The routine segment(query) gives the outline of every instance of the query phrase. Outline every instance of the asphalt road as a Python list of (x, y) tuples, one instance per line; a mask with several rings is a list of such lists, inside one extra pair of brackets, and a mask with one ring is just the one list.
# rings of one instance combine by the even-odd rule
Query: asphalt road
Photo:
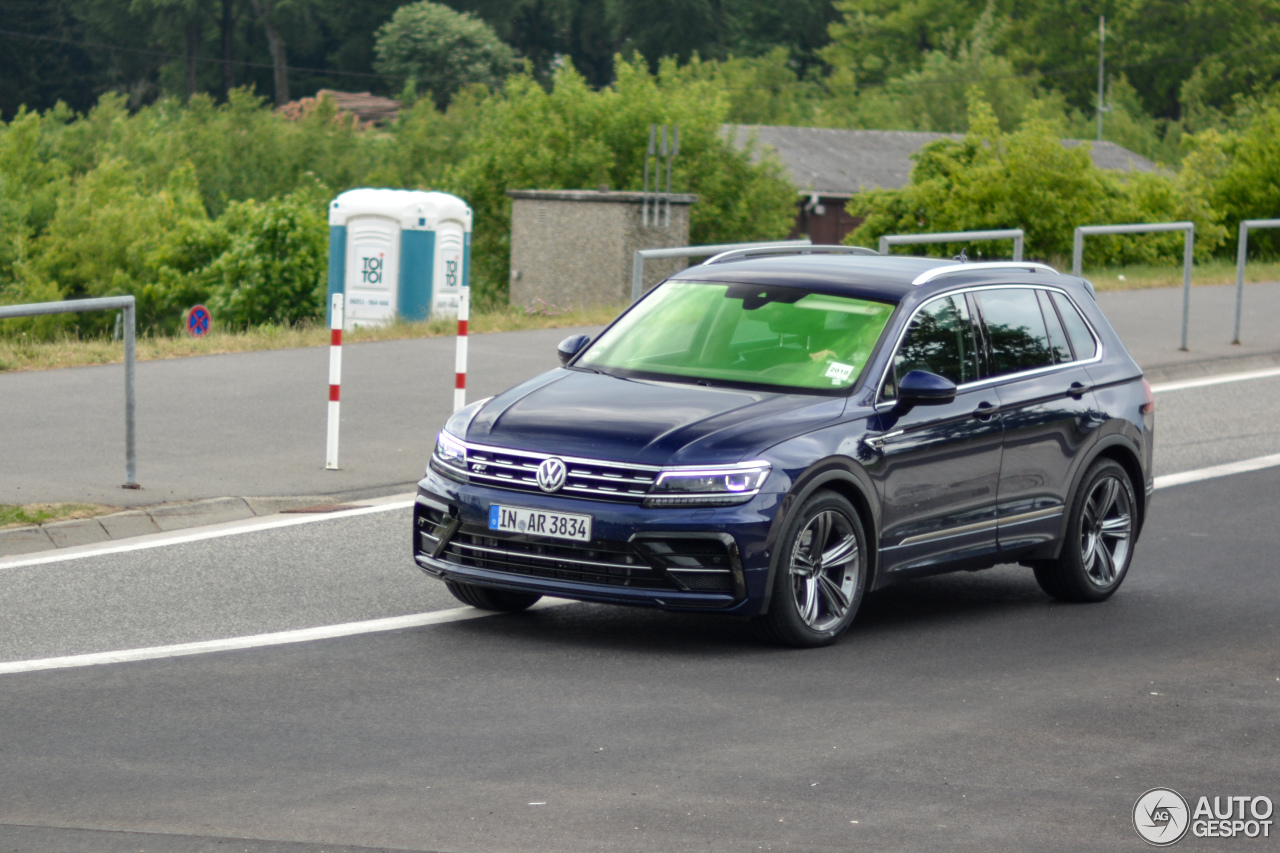
[[(1123, 590), (1103, 606), (1050, 603), (1025, 569), (1010, 567), (914, 582), (870, 595), (852, 632), (834, 648), (796, 652), (762, 645), (740, 621), (569, 603), (525, 613), (312, 642), (160, 660), (0, 675), (0, 850), (310, 853), (375, 848), (430, 851), (875, 850), (1139, 850), (1129, 813), (1138, 794), (1162, 784), (1189, 796), (1280, 795), (1275, 745), (1280, 739), (1280, 527), (1275, 524), (1280, 467), (1160, 490)], [(214, 639), (456, 608), (442, 586), (418, 573), (409, 559), (407, 509), (391, 510), (181, 544), (17, 567), (0, 561), (0, 662)], [(1159, 466), (1166, 473), (1277, 452), (1274, 404), (1279, 378), (1158, 394)], [(1263, 850), (1275, 842), (1187, 839), (1179, 849)]]

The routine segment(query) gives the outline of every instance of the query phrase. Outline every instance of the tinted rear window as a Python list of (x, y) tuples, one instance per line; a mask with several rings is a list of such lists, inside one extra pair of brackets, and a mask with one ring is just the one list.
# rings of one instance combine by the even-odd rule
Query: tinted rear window
[(1012, 288), (980, 291), (974, 294), (986, 331), (991, 352), (991, 376), (998, 376), (1048, 366), (1054, 364), (1054, 355), (1048, 339), (1044, 318), (1034, 288)]

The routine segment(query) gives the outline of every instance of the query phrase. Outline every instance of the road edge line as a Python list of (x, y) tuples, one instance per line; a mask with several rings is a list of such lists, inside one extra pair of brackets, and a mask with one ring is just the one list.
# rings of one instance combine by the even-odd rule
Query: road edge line
[[(161, 659), (290, 644), (384, 632), (455, 622), (504, 614), (465, 606), (446, 610), (323, 626), (179, 644), (18, 661), (0, 662), (0, 675)], [(542, 609), (569, 603), (563, 600), (553, 599), (539, 602), (529, 609)]]
[(269, 530), (409, 508), (413, 506), (415, 500), (410, 498), (329, 513), (309, 515), (277, 514), (283, 517), (267, 516), (225, 523), (229, 526), (219, 526), (192, 532), (152, 534), (151, 536), (99, 547), (90, 547), (80, 551), (59, 550), (53, 553), (43, 552), (39, 556), (22, 558), (11, 561), (0, 560), (0, 571), (150, 549), (165, 546), (183, 544), (265, 530)]
[(1238, 474), (1246, 473), (1280, 466), (1280, 453), (1189, 471), (1165, 475), (1154, 478), (1155, 489), (1160, 489)]
[(1194, 379), (1180, 380), (1154, 384), (1150, 387), (1155, 394), (1250, 380), (1280, 377), (1280, 367), (1252, 371), (1204, 377)]

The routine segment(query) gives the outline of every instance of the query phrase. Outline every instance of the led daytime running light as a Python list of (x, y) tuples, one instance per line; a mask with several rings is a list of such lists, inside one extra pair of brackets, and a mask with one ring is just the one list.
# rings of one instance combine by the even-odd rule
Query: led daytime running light
[(731, 466), (719, 466), (700, 468), (669, 468), (662, 471), (650, 493), (655, 496), (668, 494), (695, 496), (749, 496), (755, 494), (762, 486), (771, 470), (770, 464), (766, 462), (754, 462)]

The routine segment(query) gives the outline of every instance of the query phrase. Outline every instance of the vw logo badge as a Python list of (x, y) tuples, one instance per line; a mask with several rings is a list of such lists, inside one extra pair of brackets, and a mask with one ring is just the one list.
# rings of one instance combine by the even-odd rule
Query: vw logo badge
[(565, 464), (561, 459), (552, 457), (545, 460), (540, 464), (537, 470), (537, 482), (541, 490), (548, 493), (553, 493), (559, 490), (566, 483), (567, 469)]

